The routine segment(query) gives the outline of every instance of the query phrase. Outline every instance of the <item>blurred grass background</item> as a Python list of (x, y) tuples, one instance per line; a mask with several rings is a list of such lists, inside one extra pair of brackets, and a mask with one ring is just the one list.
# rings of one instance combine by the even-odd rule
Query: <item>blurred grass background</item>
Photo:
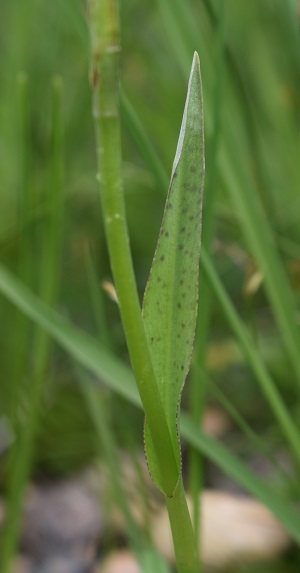
[[(153, 1), (123, 0), (120, 7), (122, 38), (122, 89), (136, 112), (167, 173), (171, 173), (186, 92), (186, 81), (194, 49), (200, 53), (204, 93), (206, 148), (206, 183), (213, 196), (213, 257), (221, 280), (240, 316), (250, 330), (257, 352), (266, 364), (297, 427), (300, 419), (299, 381), (300, 267), (300, 171), (299, 162), (300, 80), (299, 5), (293, 0), (225, 1), (223, 17), (218, 0)], [(127, 362), (127, 352), (116, 305), (101, 289), (101, 281), (111, 278), (104, 239), (96, 174), (95, 146), (89, 82), (89, 46), (86, 7), (80, 0), (46, 1), (1, 1), (0, 42), (0, 260), (32, 289), (80, 327), (100, 339)], [(35, 440), (33, 474), (60, 475), (84, 466), (98, 455), (99, 448), (87, 402), (83, 400), (76, 369), (68, 356), (46, 338), (41, 348), (41, 332), (1, 297), (0, 359), (1, 363), (0, 412), (16, 433), (30, 414), (30, 389), (35, 378), (42, 395), (41, 417)], [(262, 436), (271, 455), (287, 448), (267, 401), (260, 392), (252, 371), (237, 349), (219, 304), (212, 305), (202, 365), (246, 421)], [(162, 189), (162, 179), (150, 169), (124, 113), (122, 126), (125, 190), (132, 250), (141, 297), (152, 259), (167, 189)], [(125, 445), (124, 425), (141, 444), (142, 415), (120, 398), (114, 397), (112, 423), (118, 445)], [(235, 430), (230, 437), (230, 446), (245, 458), (256, 453), (256, 446)], [(1, 487), (7, 488), (7, 456), (1, 457)], [(220, 16), (224, 38), (222, 64), (218, 64), (220, 44)], [(58, 76), (63, 81), (58, 104), (55, 96)], [(287, 496), (293, 487), (293, 476), (285, 482)], [(215, 136), (217, 112), (220, 119), (217, 146)], [(204, 199), (204, 231), (209, 198)], [(216, 400), (207, 385), (207, 401)], [(58, 188), (62, 194), (52, 201)], [(217, 83), (221, 72), (222, 84)]]

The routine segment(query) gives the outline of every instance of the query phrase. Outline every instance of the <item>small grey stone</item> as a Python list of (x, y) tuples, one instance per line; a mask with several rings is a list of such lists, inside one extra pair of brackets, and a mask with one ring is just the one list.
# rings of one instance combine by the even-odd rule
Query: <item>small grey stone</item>
[(86, 486), (78, 480), (72, 479), (53, 483), (34, 486), (26, 501), (23, 518), (21, 542), (22, 550), (37, 561), (45, 560), (56, 555), (70, 555), (87, 561), (86, 556), (91, 556), (96, 550), (96, 542), (101, 534), (103, 525), (101, 515), (101, 509), (95, 498)]
[(92, 573), (91, 565), (87, 565), (85, 562), (74, 559), (68, 556), (60, 556), (51, 558), (44, 561), (38, 565), (33, 569), (32, 573)]
[(32, 573), (33, 564), (32, 561), (25, 556), (21, 554), (17, 554), (13, 559), (11, 566), (10, 572), (13, 573)]

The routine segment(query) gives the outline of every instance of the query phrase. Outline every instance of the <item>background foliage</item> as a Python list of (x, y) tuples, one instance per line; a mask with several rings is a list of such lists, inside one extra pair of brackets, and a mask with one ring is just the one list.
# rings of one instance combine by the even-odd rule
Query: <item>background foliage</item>
[[(206, 194), (203, 215), (213, 231), (213, 260), (222, 282), (249, 333), (257, 355), (267, 367), (286, 406), (292, 422), (299, 428), (300, 337), (299, 332), (300, 258), (299, 81), (299, 24), (296, 1), (281, 0), (226, 1), (223, 15), (220, 2), (212, 0), (159, 1), (121, 1), (122, 57), (122, 88), (136, 112), (166, 171), (170, 174), (178, 136), (192, 54), (196, 48), (200, 53), (204, 93), (206, 146)], [(59, 284), (56, 308), (80, 327), (105, 342), (123, 361), (128, 359), (116, 305), (105, 293), (93, 299), (93, 285), (110, 278), (97, 188), (95, 147), (89, 81), (89, 47), (85, 5), (78, 0), (46, 1), (1, 2), (0, 43), (0, 183), (1, 187), (0, 236), (1, 261), (35, 292), (41, 294), (46, 281)], [(53, 475), (69, 472), (84, 465), (98, 453), (99, 444), (95, 436), (90, 412), (78, 384), (78, 373), (71, 359), (50, 341), (43, 374), (42, 414), (36, 437), (33, 471)], [(242, 354), (223, 313), (221, 304), (213, 302), (202, 366), (240, 414), (262, 438), (268, 455), (281, 453), (294, 463), (279, 425), (257, 383), (255, 373)], [(123, 112), (124, 179), (132, 250), (140, 294), (144, 290), (155, 246), (167, 189), (163, 188), (164, 174), (151, 170), (148, 155), (142, 150), (127, 114)], [(14, 423), (24, 423), (28, 414), (40, 331), (1, 297), (0, 359), (1, 363), (0, 415)], [(53, 212), (53, 173), (51, 131), (53, 75), (63, 78), (64, 179), (64, 215), (59, 224), (60, 252), (54, 267), (48, 259), (47, 243)], [(142, 420), (140, 413), (120, 398), (114, 397), (112, 423), (117, 442), (123, 446), (131, 432), (139, 443)], [(257, 454), (257, 443), (234, 428), (227, 439), (233, 452), (246, 459)], [(268, 478), (292, 499), (300, 494), (292, 472), (282, 481), (274, 469)], [(28, 107), (22, 89), (22, 71), (28, 76)], [(6, 487), (7, 471), (5, 456), (2, 462), (1, 484)], [(215, 401), (211, 385), (207, 384), (207, 400)], [(188, 389), (183, 397), (189, 409)], [(27, 136), (24, 154), (23, 134)]]

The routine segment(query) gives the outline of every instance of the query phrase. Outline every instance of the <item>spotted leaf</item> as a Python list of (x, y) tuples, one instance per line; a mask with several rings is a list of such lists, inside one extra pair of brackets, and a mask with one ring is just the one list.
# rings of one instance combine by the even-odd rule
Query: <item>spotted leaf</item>
[[(190, 76), (187, 96), (165, 209), (157, 246), (144, 296), (143, 315), (148, 343), (158, 386), (180, 472), (180, 447), (178, 437), (178, 413), (182, 388), (189, 369), (195, 332), (197, 313), (199, 262), (201, 237), (201, 219), (204, 173), (204, 146), (202, 90), (199, 58), (195, 52)], [(159, 477), (158, 467), (146, 419), (145, 428), (145, 447), (150, 472), (155, 483), (162, 489)]]

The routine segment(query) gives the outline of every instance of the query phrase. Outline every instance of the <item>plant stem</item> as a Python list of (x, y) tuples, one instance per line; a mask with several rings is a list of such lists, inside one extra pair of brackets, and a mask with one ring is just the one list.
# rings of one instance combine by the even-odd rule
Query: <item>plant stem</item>
[(90, 0), (90, 14), (92, 41), (92, 84), (94, 95), (94, 116), (96, 127), (97, 146), (100, 189), (105, 228), (113, 276), (118, 296), (121, 315), (132, 364), (151, 435), (163, 486), (170, 518), (179, 573), (197, 573), (195, 542), (181, 477), (154, 373), (146, 338), (134, 273), (128, 234), (122, 180), (122, 166), (119, 109), (119, 97), (118, 74), (120, 48), (119, 43), (117, 8), (117, 0)]
[(179, 573), (198, 573), (197, 554), (194, 534), (190, 517), (183, 485), (182, 476), (181, 476), (172, 498), (165, 497), (166, 501), (172, 533), (178, 570)]
[(122, 165), (119, 108), (119, 39), (117, 5), (117, 0), (90, 0), (90, 12), (92, 51), (92, 85), (94, 96), (94, 114), (96, 133), (100, 190), (104, 222), (112, 271), (119, 302), (121, 316), (135, 377), (148, 422), (154, 446), (164, 491), (168, 495), (173, 495), (179, 476), (179, 469), (154, 374), (146, 338), (134, 272), (129, 242), (122, 182)]
[[(18, 275), (26, 284), (32, 286), (32, 231), (28, 223), (32, 215), (34, 204), (32, 178), (32, 149), (30, 137), (30, 116), (28, 86), (28, 79), (25, 73), (19, 73), (17, 79), (17, 90), (19, 113), (19, 125), (18, 133), (20, 162), (19, 165), (19, 190), (17, 200), (17, 233), (21, 239), (18, 255)], [(19, 334), (15, 338), (11, 353), (14, 358), (12, 364), (11, 381), (12, 394), (11, 401), (11, 416), (14, 432), (18, 432), (18, 426), (19, 426), (17, 413), (20, 394), (23, 390), (22, 379), (27, 363), (29, 332), (31, 327), (28, 322), (28, 320), (17, 311), (15, 318), (14, 330)]]

